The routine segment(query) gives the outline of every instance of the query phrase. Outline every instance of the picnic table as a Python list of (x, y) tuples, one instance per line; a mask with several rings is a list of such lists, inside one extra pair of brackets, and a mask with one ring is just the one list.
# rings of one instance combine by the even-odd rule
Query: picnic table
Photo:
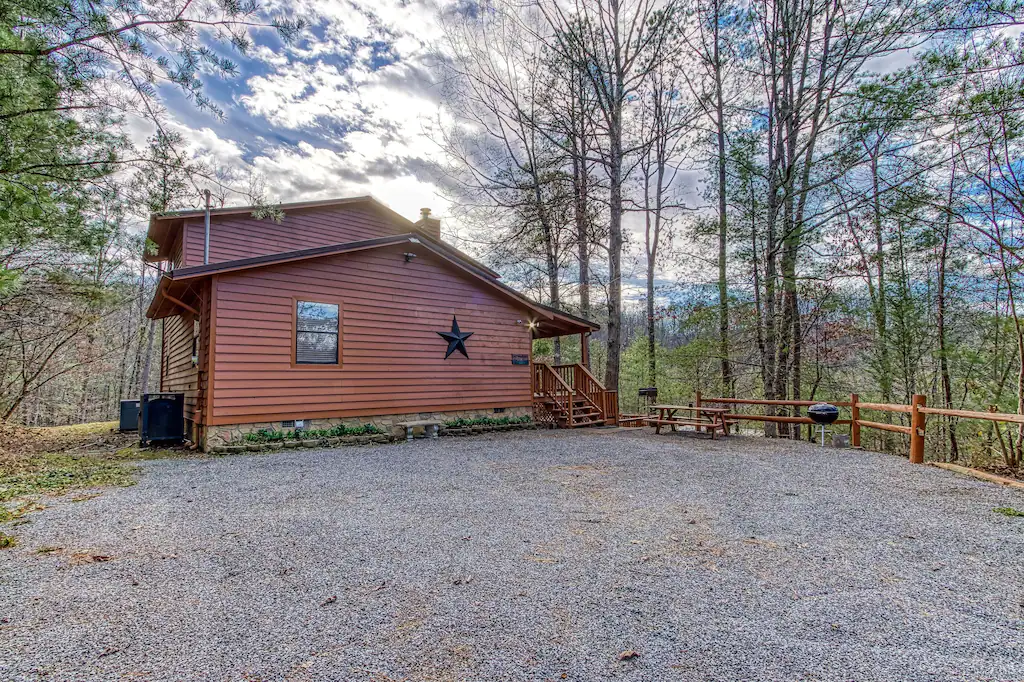
[[(678, 405), (658, 404), (650, 407), (654, 410), (658, 410), (658, 417), (647, 418), (647, 424), (655, 427), (656, 434), (660, 434), (662, 426), (671, 426), (674, 432), (677, 426), (684, 425), (694, 426), (698, 431), (705, 430), (709, 432), (714, 441), (717, 430), (721, 430), (723, 436), (728, 436), (728, 428), (725, 418), (728, 409), (688, 405)], [(689, 413), (684, 415), (677, 415), (677, 411)]]

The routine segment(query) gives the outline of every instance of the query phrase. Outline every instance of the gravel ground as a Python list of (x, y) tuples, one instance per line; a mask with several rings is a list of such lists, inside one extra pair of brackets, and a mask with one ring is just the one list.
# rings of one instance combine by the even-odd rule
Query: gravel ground
[(881, 455), (746, 438), (711, 441), (689, 435), (593, 430), (505, 434), (402, 445), (146, 463), (141, 483), (82, 502), (56, 501), (17, 530), (22, 544), (0, 553), (0, 680), (1023, 680), (1024, 671), (1024, 520), (993, 513), (994, 507), (1024, 508), (1024, 493)]

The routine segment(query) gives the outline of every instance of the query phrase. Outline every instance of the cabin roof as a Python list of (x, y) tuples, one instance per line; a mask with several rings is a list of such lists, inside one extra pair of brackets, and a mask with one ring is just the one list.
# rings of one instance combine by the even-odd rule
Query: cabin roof
[[(198, 208), (151, 213), (147, 237), (158, 245), (158, 253), (146, 255), (146, 260), (153, 262), (168, 259), (171, 241), (167, 238), (188, 219), (205, 217), (205, 208)], [(368, 204), (384, 213), (400, 225), (414, 230), (416, 224), (392, 209), (385, 203), (371, 195), (277, 204), (272, 206), (285, 212), (308, 209), (360, 204)], [(250, 214), (262, 207), (253, 205), (243, 206), (210, 207), (210, 217), (231, 215)]]
[(495, 289), (500, 294), (517, 302), (538, 315), (533, 336), (542, 338), (600, 330), (599, 324), (546, 305), (538, 303), (499, 281), (496, 273), (455, 248), (417, 232), (283, 252), (248, 258), (175, 269), (162, 276), (147, 312), (147, 318), (159, 319), (180, 313), (185, 310), (195, 311), (186, 302), (193, 297), (197, 283), (211, 276), (289, 263), (299, 262), (406, 243), (421, 245), (453, 268), (471, 276), (481, 285)]

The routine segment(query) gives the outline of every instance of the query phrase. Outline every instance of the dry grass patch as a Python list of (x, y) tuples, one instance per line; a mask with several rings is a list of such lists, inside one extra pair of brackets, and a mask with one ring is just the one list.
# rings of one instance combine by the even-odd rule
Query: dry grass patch
[[(0, 523), (15, 524), (25, 522), (25, 513), (44, 508), (38, 499), (44, 495), (61, 495), (71, 491), (113, 486), (127, 486), (135, 484), (138, 468), (133, 462), (146, 459), (158, 459), (196, 455), (186, 449), (143, 449), (138, 446), (137, 434), (116, 432), (116, 422), (101, 422), (60, 427), (30, 428), (0, 423)], [(79, 494), (73, 501), (86, 501), (95, 495)]]

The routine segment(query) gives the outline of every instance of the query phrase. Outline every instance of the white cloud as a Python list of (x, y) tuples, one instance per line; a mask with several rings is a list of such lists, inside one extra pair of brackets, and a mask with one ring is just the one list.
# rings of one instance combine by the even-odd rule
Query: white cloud
[(241, 102), (251, 113), (265, 117), (271, 124), (294, 129), (310, 126), (320, 117), (328, 117), (348, 122), (358, 118), (360, 112), (356, 106), (358, 102), (351, 95), (358, 78), (350, 71), (342, 74), (336, 66), (319, 62), (312, 64), (293, 62), (284, 65), (270, 74), (249, 79), (248, 84), (252, 94), (241, 97)]
[(244, 166), (243, 149), (233, 140), (221, 138), (212, 128), (191, 129), (176, 123), (169, 127), (183, 135), (189, 151), (208, 160), (215, 165), (240, 168)]
[[(252, 170), (265, 177), (268, 200), (284, 202), (372, 194), (403, 215), (415, 220), (421, 207), (431, 207), (440, 218), (447, 213), (447, 202), (437, 195), (437, 187), (425, 171), (429, 160), (439, 153), (434, 137), (439, 108), (426, 63), (430, 42), (440, 36), (435, 1), (388, 0), (373, 4), (360, 0), (270, 0), (263, 5), (267, 13), (308, 19), (309, 33), (294, 45), (279, 46), (255, 45), (249, 56), (260, 66), (258, 73), (243, 74), (247, 91), (232, 102), (220, 102), (227, 120), (198, 128), (176, 123), (193, 150), (214, 165), (241, 178)], [(245, 128), (238, 128), (239, 110), (248, 115)], [(382, 45), (393, 63), (380, 64)], [(297, 144), (281, 143), (282, 138), (300, 138)]]
[(268, 189), (274, 200), (291, 201), (372, 194), (405, 216), (414, 220), (420, 207), (431, 207), (442, 217), (447, 211), (447, 202), (438, 196), (436, 186), (429, 182), (418, 179), (411, 173), (387, 174), (365, 174), (361, 171), (368, 166), (366, 158), (377, 158), (366, 154), (366, 150), (339, 153), (303, 142), (293, 148), (278, 148), (253, 160), (253, 167), (268, 179)]

